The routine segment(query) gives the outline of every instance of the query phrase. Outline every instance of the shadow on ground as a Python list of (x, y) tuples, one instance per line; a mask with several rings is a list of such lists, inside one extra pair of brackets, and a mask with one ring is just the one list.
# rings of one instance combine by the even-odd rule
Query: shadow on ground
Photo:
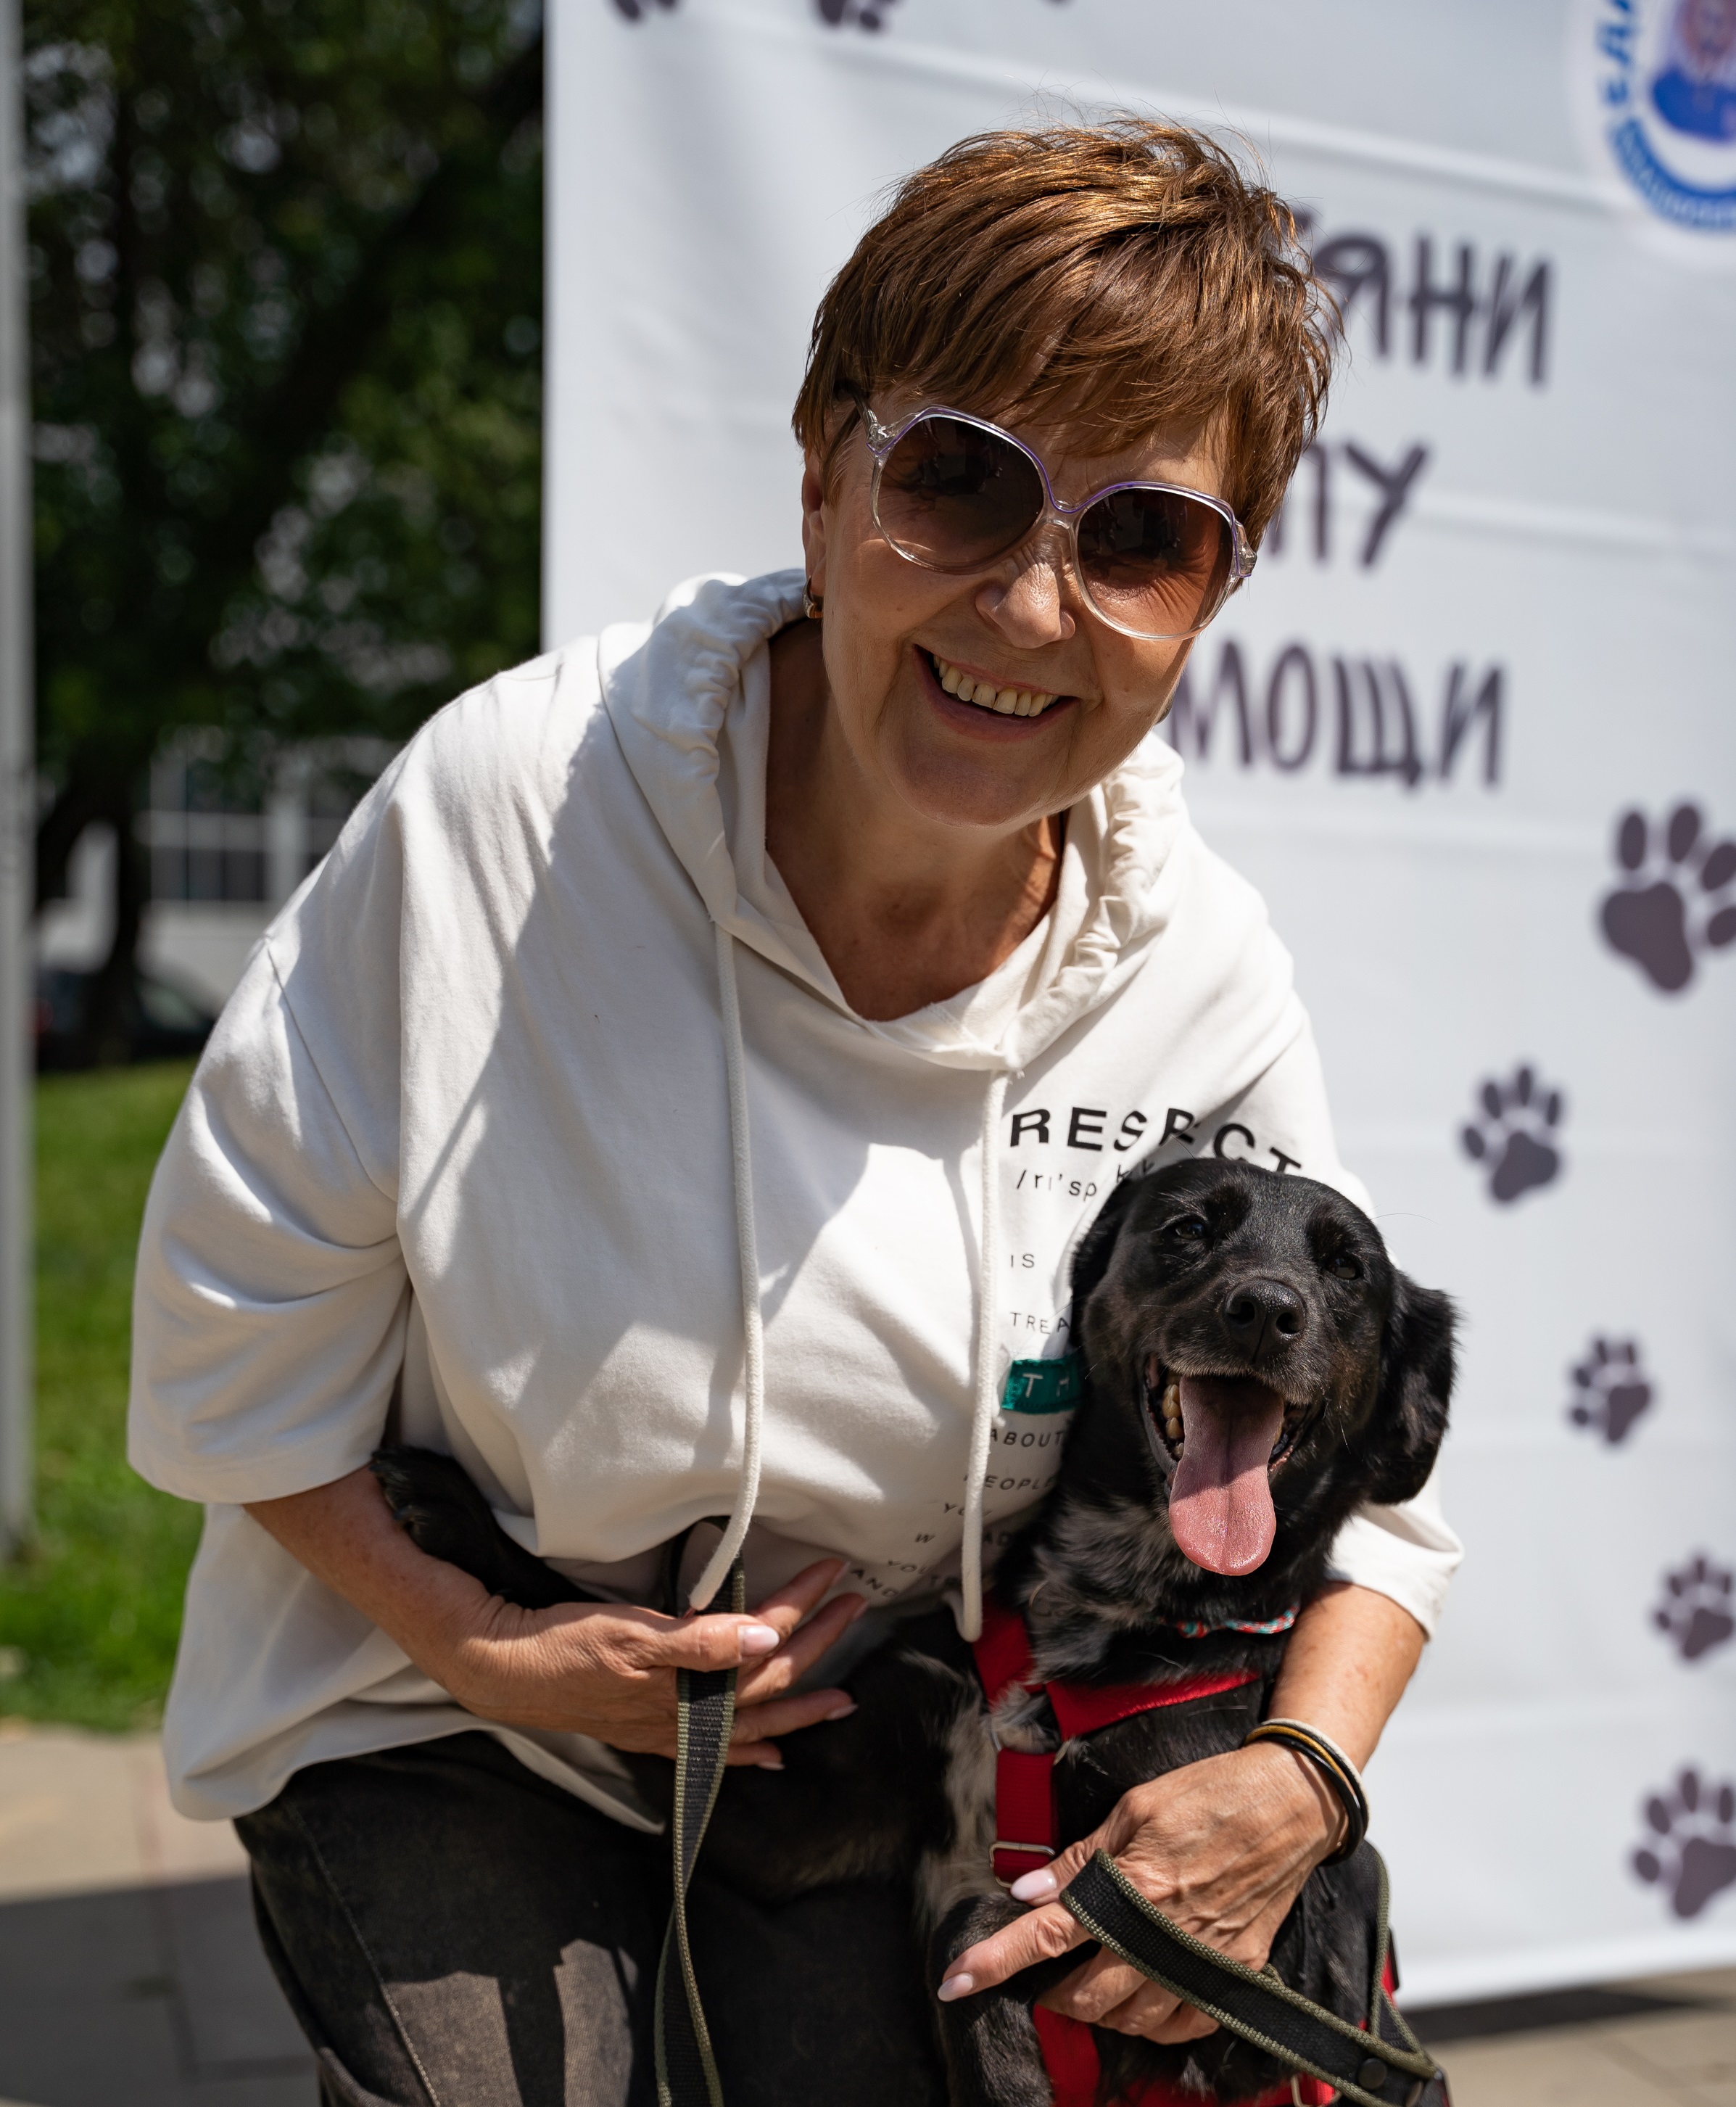
[(1660, 1996), (1638, 1990), (1585, 1988), (1557, 1990), (1506, 1998), (1413, 2010), (1406, 2007), (1406, 2016), (1420, 2038), (1433, 2048), (1468, 2039), (1484, 2039), (1549, 2028), (1587, 2026), (1606, 2021), (1671, 2012), (1689, 2013), (1704, 2010), (1706, 2000), (1684, 1996)]
[(315, 2107), (318, 2092), (312, 2061), (258, 1943), (246, 1879), (231, 1877), (125, 1888), (0, 1903), (0, 2107)]

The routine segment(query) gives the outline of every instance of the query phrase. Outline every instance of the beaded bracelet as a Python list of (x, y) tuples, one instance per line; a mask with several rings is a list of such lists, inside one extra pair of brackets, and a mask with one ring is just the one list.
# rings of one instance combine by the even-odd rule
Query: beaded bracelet
[(1262, 1741), (1275, 1741), (1310, 1759), (1321, 1772), (1343, 1807), (1348, 1828), (1345, 1841), (1325, 1862), (1337, 1862), (1351, 1856), (1366, 1839), (1370, 1819), (1369, 1803), (1359, 1771), (1341, 1749), (1320, 1730), (1303, 1722), (1276, 1717), (1258, 1723), (1244, 1738), (1245, 1747)]

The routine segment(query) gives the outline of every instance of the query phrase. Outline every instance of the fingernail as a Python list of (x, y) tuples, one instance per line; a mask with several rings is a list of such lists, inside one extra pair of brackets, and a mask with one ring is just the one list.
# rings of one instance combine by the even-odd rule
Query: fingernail
[(867, 1598), (859, 1596), (840, 1598), (850, 1603), (850, 1616), (852, 1620), (868, 1607)]
[(967, 1973), (953, 1975), (943, 1981), (936, 1993), (940, 2001), (951, 2001), (971, 1993), (976, 1987), (973, 1976)]
[(823, 1717), (827, 1723), (841, 1720), (853, 1714), (859, 1709), (855, 1700), (846, 1700), (828, 1712)]
[(1047, 1867), (1036, 1870), (1021, 1877), (1012, 1884), (1008, 1892), (1013, 1899), (1024, 1903), (1049, 1899), (1059, 1892), (1059, 1884), (1053, 1872)]
[(756, 1759), (755, 1767), (771, 1771), (782, 1772), (785, 1767), (781, 1754), (773, 1750)]
[(741, 1627), (738, 1636), (740, 1652), (745, 1658), (762, 1656), (777, 1649), (782, 1642), (781, 1635), (775, 1629), (764, 1624), (751, 1624)]

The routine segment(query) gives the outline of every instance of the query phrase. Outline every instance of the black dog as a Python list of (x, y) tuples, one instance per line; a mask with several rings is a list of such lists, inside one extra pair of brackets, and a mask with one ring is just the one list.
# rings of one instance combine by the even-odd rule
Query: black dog
[[(1186, 1162), (1127, 1180), (1108, 1201), (1077, 1251), (1072, 1303), (1088, 1379), (1054, 1489), (998, 1565), (997, 1594), (1025, 1616), (1038, 1678), (1090, 1684), (1164, 1683), (1212, 1671), (1254, 1669), (1257, 1678), (1218, 1695), (1139, 1714), (1063, 1744), (1047, 1698), (1016, 1691), (994, 1718), (1003, 1745), (1058, 1752), (1052, 1776), (1062, 1843), (1088, 1835), (1133, 1785), (1238, 1745), (1265, 1710), (1287, 1638), (1229, 1628), (1276, 1622), (1321, 1588), (1337, 1528), (1361, 1502), (1399, 1503), (1420, 1489), (1443, 1436), (1453, 1376), (1452, 1306), (1397, 1272), (1368, 1217), (1325, 1185), (1222, 1161)], [(858, 1711), (784, 1741), (784, 1771), (729, 1770), (703, 1847), (709, 1864), (741, 1890), (770, 1903), (840, 1880), (917, 1877), (917, 1914), (935, 1982), (955, 1955), (1022, 1914), (993, 1876), (994, 1765), (985, 1692), (949, 1611), (913, 1617), (846, 1679)], [(504, 1598), (534, 1608), (583, 1596), (502, 1533), (469, 1479), (451, 1459), (400, 1448), (374, 1461), (397, 1517), (424, 1549), (466, 1568)], [(1078, 1952), (936, 2010), (954, 2107), (1047, 2107), (1051, 2096), (1030, 2010), (1034, 1998), (1087, 1956)], [(1354, 2022), (1364, 2015), (1374, 1948), (1375, 1874), (1368, 1849), (1313, 1872), (1275, 1940), (1271, 1961), (1285, 1983)], [(1227, 2033), (1169, 2047), (1097, 2029), (1106, 2096), (1156, 2078), (1223, 2103), (1250, 2100), (1290, 2075), (1285, 2066)], [(673, 1766), (659, 1757), (628, 1759), (647, 1796), (669, 1804)]]

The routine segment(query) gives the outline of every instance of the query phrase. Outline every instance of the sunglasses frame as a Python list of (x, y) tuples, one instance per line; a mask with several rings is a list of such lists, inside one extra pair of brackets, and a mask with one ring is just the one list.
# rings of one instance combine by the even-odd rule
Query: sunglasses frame
[[(877, 531), (895, 555), (916, 567), (944, 575), (966, 576), (992, 571), (1051, 524), (1065, 534), (1071, 568), (1083, 599), (1095, 618), (1119, 632), (1144, 641), (1180, 641), (1200, 634), (1254, 568), (1258, 558), (1234, 510), (1225, 501), (1186, 486), (1130, 478), (1104, 487), (1071, 505), (1056, 500), (1043, 461), (1031, 448), (992, 421), (944, 405), (932, 404), (919, 408), (894, 427), (884, 424), (866, 402), (859, 402), (868, 448), (872, 459), (871, 510)], [(899, 546), (879, 516), (882, 471), (895, 447), (920, 422), (944, 417), (974, 427), (1006, 443), (1032, 464), (1039, 479), (1044, 501), (1036, 517), (1016, 540), (990, 559), (955, 567), (929, 562)], [(1096, 602), (1079, 559), (1078, 532), (1079, 519), (1097, 504), (1126, 489), (1189, 498), (1215, 512), (1231, 529), (1231, 560), (1223, 589), (1204, 619), (1180, 632), (1149, 632), (1107, 614)]]

